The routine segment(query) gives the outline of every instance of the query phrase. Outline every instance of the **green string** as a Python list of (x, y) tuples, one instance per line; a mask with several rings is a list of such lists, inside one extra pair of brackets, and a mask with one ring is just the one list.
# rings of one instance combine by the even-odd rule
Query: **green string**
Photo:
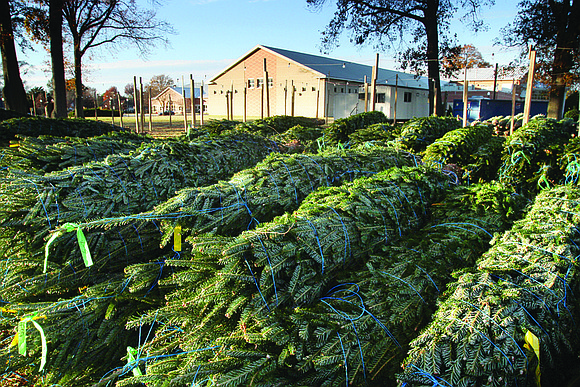
[(59, 237), (65, 233), (75, 231), (76, 229), (78, 243), (85, 266), (89, 267), (93, 265), (91, 254), (89, 249), (87, 241), (80, 225), (73, 223), (66, 223), (51, 236), (47, 243), (45, 247), (45, 252), (44, 269), (43, 273), (46, 273), (49, 253), (50, 247), (55, 240)]
[(47, 355), (47, 344), (45, 334), (43, 328), (33, 319), (36, 318), (36, 313), (32, 316), (24, 317), (18, 324), (18, 350), (20, 354), (26, 356), (27, 352), (27, 324), (30, 320), (35, 327), (39, 331), (41, 338), (41, 363), (39, 371), (42, 371), (46, 363)]

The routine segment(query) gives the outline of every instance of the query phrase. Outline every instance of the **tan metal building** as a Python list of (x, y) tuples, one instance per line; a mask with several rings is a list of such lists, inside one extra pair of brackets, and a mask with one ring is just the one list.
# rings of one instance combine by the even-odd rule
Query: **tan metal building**
[[(372, 66), (293, 51), (258, 45), (209, 81), (207, 98), (209, 115), (231, 117), (238, 119), (245, 117), (249, 119), (278, 115), (288, 115), (335, 119), (342, 118), (365, 111), (365, 78), (369, 84), (367, 98), (370, 100), (370, 86), (372, 74)], [(394, 117), (396, 109), (397, 120), (428, 115), (428, 83), (426, 78), (391, 70), (379, 69), (377, 79), (377, 91), (375, 110), (383, 111), (388, 117)], [(366, 110), (370, 110), (370, 101)], [(267, 88), (265, 83), (267, 73)]]

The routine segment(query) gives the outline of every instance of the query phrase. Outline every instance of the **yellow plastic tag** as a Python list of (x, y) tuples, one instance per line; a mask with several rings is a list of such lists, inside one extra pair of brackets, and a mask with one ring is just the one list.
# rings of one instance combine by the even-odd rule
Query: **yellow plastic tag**
[(10, 348), (18, 345), (19, 339), (18, 332), (16, 332), (16, 333), (9, 347), (10, 347)]
[(181, 251), (181, 225), (177, 225), (174, 230), (174, 251)]
[(539, 341), (538, 337), (534, 335), (531, 331), (528, 330), (525, 335), (525, 340), (526, 344), (523, 346), (526, 348), (534, 351), (536, 355), (537, 359), (537, 367), (535, 372), (536, 378), (536, 385), (539, 387), (541, 386), (540, 381), (541, 372), (540, 365), (540, 352)]

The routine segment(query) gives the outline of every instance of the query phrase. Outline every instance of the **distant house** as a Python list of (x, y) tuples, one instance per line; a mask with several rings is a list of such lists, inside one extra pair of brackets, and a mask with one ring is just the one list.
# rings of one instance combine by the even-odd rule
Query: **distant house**
[[(493, 66), (488, 68), (475, 68), (467, 69), (467, 77), (464, 70), (462, 70), (448, 80), (442, 87), (443, 100), (448, 107), (452, 106), (455, 99), (463, 99), (464, 80), (467, 78), (468, 84), (468, 98), (488, 98), (493, 99), (495, 93), (495, 99), (502, 100), (512, 100), (512, 87), (515, 86), (516, 90), (516, 98), (518, 101), (524, 99), (527, 82), (527, 72), (523, 71), (498, 71), (497, 77)], [(532, 93), (532, 101), (539, 101), (547, 99), (547, 88), (540, 84), (535, 84)]]
[[(162, 112), (171, 111), (177, 114), (182, 114), (184, 105), (183, 90), (181, 87), (167, 87), (159, 94), (151, 99), (152, 114), (158, 114)], [(185, 104), (187, 113), (191, 113), (191, 89), (187, 87), (185, 89)], [(194, 88), (194, 104), (196, 113), (200, 113), (200, 88)], [(206, 110), (206, 106), (204, 106), (204, 110)]]
[[(371, 110), (370, 87), (373, 66), (366, 65), (288, 50), (258, 45), (210, 80), (208, 87), (208, 111), (209, 115), (259, 117), (279, 115), (288, 115), (335, 119), (342, 118), (365, 111), (365, 94), (368, 101), (366, 109)], [(396, 109), (397, 120), (428, 115), (428, 82), (426, 78), (392, 70), (378, 69), (375, 110), (383, 111), (387, 117), (394, 117)], [(365, 78), (368, 83), (367, 94), (364, 89)], [(265, 73), (266, 68), (268, 78), (265, 84)]]

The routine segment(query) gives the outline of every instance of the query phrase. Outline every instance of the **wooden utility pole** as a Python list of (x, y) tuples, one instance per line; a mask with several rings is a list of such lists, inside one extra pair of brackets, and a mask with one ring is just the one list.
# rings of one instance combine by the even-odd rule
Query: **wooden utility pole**
[(264, 58), (264, 83), (265, 87), (266, 107), (266, 116), (270, 118), (270, 112), (269, 93), (269, 85), (267, 67), (266, 62), (266, 58)]
[(526, 91), (526, 95), (524, 105), (524, 112), (522, 124), (523, 125), (527, 124), (529, 120), (531, 105), (532, 94), (534, 78), (536, 57), (536, 52), (532, 46), (530, 46), (529, 60), (530, 60), (529, 68), (528, 73), (528, 77)]
[(377, 52), (376, 56), (375, 65), (373, 68), (373, 71), (371, 83), (372, 83), (371, 90), (371, 111), (375, 111), (376, 105), (376, 85), (378, 74), (379, 59), (379, 55)]
[(137, 95), (138, 97), (137, 79), (135, 75), (134, 78), (134, 109), (135, 119), (136, 129), (136, 133), (140, 133), (139, 126), (138, 106), (138, 102)]

